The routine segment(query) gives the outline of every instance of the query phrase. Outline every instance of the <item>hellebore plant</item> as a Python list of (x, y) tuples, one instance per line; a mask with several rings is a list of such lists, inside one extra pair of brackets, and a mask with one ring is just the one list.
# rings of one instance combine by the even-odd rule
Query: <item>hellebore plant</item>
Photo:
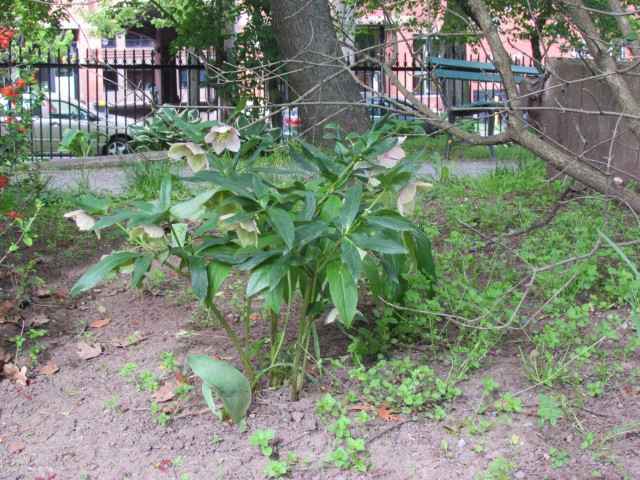
[[(335, 143), (334, 152), (326, 153), (304, 142), (288, 147), (294, 170), (255, 167), (255, 161), (263, 151), (274, 148), (276, 138), (268, 134), (261, 137), (250, 135), (252, 126), (245, 122), (247, 141), (240, 144), (238, 131), (235, 127), (216, 125), (207, 134), (187, 126), (183, 131), (185, 142), (171, 147), (171, 156), (185, 158), (195, 174), (183, 179), (204, 187), (200, 193), (181, 203), (171, 205), (171, 176), (165, 179), (157, 200), (150, 202), (134, 202), (131, 207), (103, 215), (90, 229), (97, 230), (117, 225), (128, 233), (135, 247), (129, 251), (114, 253), (104, 258), (83, 275), (73, 289), (72, 294), (92, 288), (110, 271), (132, 266), (132, 287), (140, 286), (154, 259), (190, 279), (193, 292), (218, 319), (238, 351), (252, 388), (263, 374), (270, 372), (273, 384), (279, 384), (282, 371), (290, 371), (291, 399), (297, 401), (302, 391), (311, 340), (316, 337), (315, 321), (330, 314), (329, 321), (340, 321), (348, 329), (356, 319), (360, 284), (366, 282), (374, 297), (400, 301), (405, 287), (404, 274), (416, 269), (435, 279), (430, 240), (413, 221), (405, 217), (418, 187), (427, 187), (426, 183), (412, 183), (418, 169), (413, 159), (405, 159), (393, 125), (382, 121), (363, 135), (350, 134), (345, 137), (337, 126), (325, 136)], [(220, 299), (216, 294), (231, 272), (248, 273), (245, 339), (241, 341), (216, 303)], [(259, 296), (263, 298), (270, 317), (270, 365), (263, 370), (255, 371), (251, 363), (249, 344), (250, 303)], [(283, 362), (281, 353), (288, 331), (296, 325), (293, 362)], [(286, 186), (275, 185), (263, 178), (265, 172), (293, 176)], [(294, 297), (300, 302), (296, 321), (291, 321)], [(397, 198), (400, 211), (386, 207)], [(84, 202), (83, 207), (93, 215), (100, 211), (87, 210), (89, 202)], [(200, 155), (206, 156), (206, 165), (201, 168)]]

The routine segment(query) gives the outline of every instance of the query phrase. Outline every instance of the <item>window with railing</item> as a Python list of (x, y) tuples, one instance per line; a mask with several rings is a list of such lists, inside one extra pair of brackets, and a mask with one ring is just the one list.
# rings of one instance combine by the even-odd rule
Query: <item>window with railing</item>
[(143, 35), (131, 32), (127, 32), (125, 35), (125, 48), (155, 48), (155, 41), (152, 39)]

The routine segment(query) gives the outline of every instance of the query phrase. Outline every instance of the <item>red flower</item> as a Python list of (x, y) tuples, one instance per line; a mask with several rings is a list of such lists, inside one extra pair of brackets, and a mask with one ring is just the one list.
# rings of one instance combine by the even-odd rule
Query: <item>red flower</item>
[(18, 78), (15, 83), (15, 87), (17, 88), (21, 88), (27, 85), (27, 81), (21, 78)]
[(11, 116), (7, 116), (3, 122), (3, 123), (7, 125), (11, 124), (13, 120)]
[(3, 175), (0, 175), (0, 189), (4, 188), (9, 182), (10, 184), (10, 179), (7, 177)]
[(9, 218), (13, 220), (18, 219), (24, 220), (24, 217), (20, 214), (14, 211), (11, 211), (7, 213), (8, 218)]
[(4, 227), (0, 226), (0, 232), (2, 232), (6, 229)]

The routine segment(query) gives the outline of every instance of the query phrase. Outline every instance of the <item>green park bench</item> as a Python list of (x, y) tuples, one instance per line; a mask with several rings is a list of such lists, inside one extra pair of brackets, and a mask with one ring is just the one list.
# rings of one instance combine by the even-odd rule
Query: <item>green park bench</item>
[[(506, 110), (506, 102), (494, 99), (476, 101), (460, 104), (451, 103), (447, 90), (448, 80), (472, 82), (493, 83), (502, 83), (502, 79), (495, 65), (487, 62), (470, 61), (428, 56), (428, 70), (435, 81), (439, 84), (441, 95), (448, 117), (448, 121), (452, 124), (459, 118), (468, 118), (472, 117), (479, 122), (485, 119), (487, 124), (486, 135), (493, 135), (495, 114)], [(542, 76), (536, 68), (518, 65), (513, 65), (511, 69), (514, 75), (516, 83), (520, 83), (525, 77), (536, 76)], [(464, 142), (453, 141), (453, 135), (448, 130), (444, 156), (444, 160), (448, 159), (452, 145), (468, 145)], [(493, 145), (488, 146), (491, 159), (495, 162), (496, 158)]]

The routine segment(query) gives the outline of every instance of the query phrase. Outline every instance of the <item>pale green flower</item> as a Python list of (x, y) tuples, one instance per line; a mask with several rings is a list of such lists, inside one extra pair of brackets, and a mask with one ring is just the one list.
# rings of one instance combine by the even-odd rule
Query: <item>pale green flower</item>
[(398, 162), (400, 160), (404, 158), (406, 154), (401, 145), (405, 141), (407, 137), (403, 136), (398, 138), (396, 145), (386, 152), (382, 154), (377, 157), (378, 164), (386, 168), (391, 168), (395, 166)]
[(224, 152), (225, 149), (234, 152), (239, 151), (241, 145), (239, 133), (236, 129), (228, 125), (224, 125), (220, 126), (213, 126), (210, 131), (205, 137), (205, 142), (211, 143), (214, 151), (218, 155)]
[(186, 158), (187, 164), (194, 172), (198, 172), (207, 165), (206, 151), (199, 145), (192, 142), (185, 143), (180, 143), (172, 144), (169, 149), (168, 154), (169, 158), (178, 159)]
[(164, 229), (158, 225), (152, 224), (148, 224), (133, 228), (129, 233), (130, 239), (134, 239), (139, 237), (145, 234), (152, 239), (156, 239), (163, 238), (165, 234)]
[[(84, 231), (90, 230), (96, 223), (96, 219), (83, 210), (78, 210), (70, 212), (64, 214), (64, 218), (70, 218), (74, 220), (79, 230)], [(94, 231), (98, 239), (100, 238), (100, 232), (97, 230)]]
[(405, 216), (405, 213), (413, 211), (415, 204), (415, 197), (418, 189), (423, 189), (430, 188), (434, 185), (426, 182), (410, 182), (402, 189), (398, 197), (397, 201), (397, 205), (400, 215)]
[(242, 247), (246, 247), (252, 245), (258, 246), (259, 230), (255, 221), (251, 219), (240, 222), (234, 222), (226, 223), (225, 221), (235, 215), (235, 213), (229, 213), (219, 217), (218, 226), (224, 230), (235, 231)]
[(83, 210), (76, 210), (65, 214), (64, 215), (65, 218), (70, 218), (74, 220), (79, 230), (86, 231), (92, 228), (96, 223), (96, 219)]

